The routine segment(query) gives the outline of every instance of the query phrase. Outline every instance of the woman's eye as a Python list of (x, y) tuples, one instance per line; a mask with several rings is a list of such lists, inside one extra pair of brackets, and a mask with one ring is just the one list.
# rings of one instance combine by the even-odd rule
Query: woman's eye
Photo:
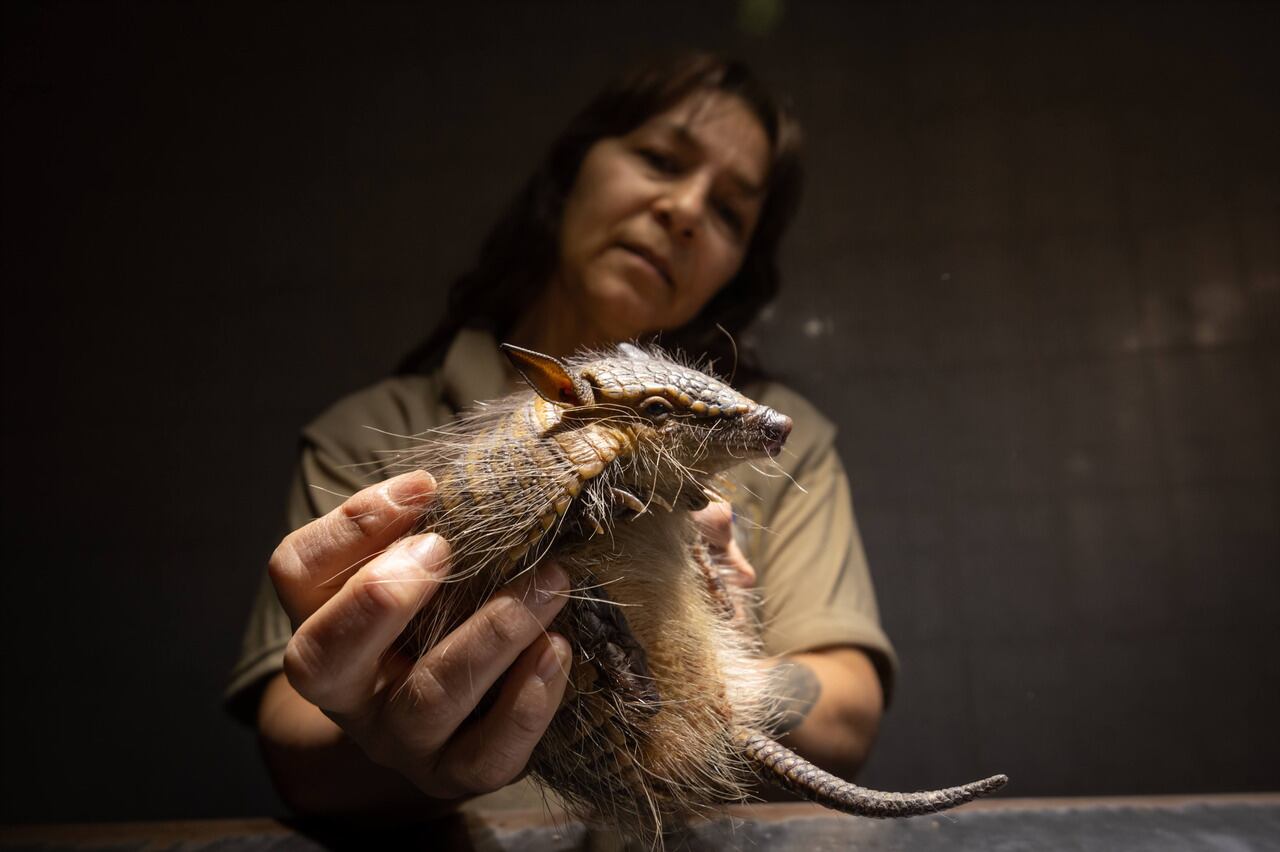
[(679, 163), (673, 158), (659, 151), (651, 149), (640, 149), (639, 154), (644, 161), (650, 166), (656, 170), (665, 174), (676, 174), (679, 170)]
[(728, 227), (736, 234), (741, 232), (743, 224), (742, 218), (733, 207), (726, 203), (720, 202), (715, 205), (716, 213)]

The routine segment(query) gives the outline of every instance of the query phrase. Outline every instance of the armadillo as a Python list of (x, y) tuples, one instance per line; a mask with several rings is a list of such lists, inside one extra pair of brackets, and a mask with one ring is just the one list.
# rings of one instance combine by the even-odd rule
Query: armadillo
[(509, 345), (502, 348), (531, 389), (479, 406), (448, 428), (429, 435), (399, 465), (419, 466), (435, 475), (438, 493), (418, 526), (449, 539), (454, 562), (450, 583), (404, 635), (414, 654), (433, 646), (505, 583), (546, 559), (556, 558), (571, 577), (573, 594), (551, 628), (566, 636), (575, 652), (566, 697), (529, 763), (532, 777), (583, 819), (611, 823), (630, 836), (653, 842), (679, 822), (751, 795), (753, 780), (762, 777), (806, 798), (845, 813), (873, 817), (912, 816), (951, 808), (1004, 786), (1004, 775), (941, 790), (898, 794), (865, 789), (831, 775), (775, 741), (769, 732), (779, 713), (754, 634), (743, 624), (691, 515), (718, 495), (718, 476), (740, 461), (777, 456), (792, 429), (789, 417), (742, 395), (725, 382), (654, 350), (627, 344), (562, 359)]

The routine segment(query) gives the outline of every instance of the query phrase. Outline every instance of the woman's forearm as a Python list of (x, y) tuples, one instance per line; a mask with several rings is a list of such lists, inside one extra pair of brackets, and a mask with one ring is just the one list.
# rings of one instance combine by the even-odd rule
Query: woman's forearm
[(786, 697), (786, 708), (778, 732), (780, 741), (825, 769), (846, 778), (854, 776), (867, 757), (876, 735), (883, 710), (883, 697), (878, 675), (866, 654), (856, 648), (840, 647), (782, 657), (774, 666), (774, 693)]
[(387, 820), (416, 821), (449, 812), (458, 802), (430, 799), (397, 771), (375, 764), (337, 725), (295, 691), (280, 673), (265, 688), (258, 715), (259, 744), (277, 789), (287, 805), (299, 815), (350, 818), (376, 818), (384, 824)]

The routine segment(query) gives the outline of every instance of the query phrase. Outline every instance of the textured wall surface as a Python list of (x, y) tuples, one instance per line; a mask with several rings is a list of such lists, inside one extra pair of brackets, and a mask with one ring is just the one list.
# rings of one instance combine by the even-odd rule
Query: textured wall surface
[(1118, 5), (1105, 11), (1064, 5), (717, 4), (471, 4), (461, 8), (6, 6), (4, 13), (3, 233), (5, 420), (0, 817), (7, 821), (208, 816), (278, 812), (249, 736), (220, 713), (218, 698), (258, 574), (276, 540), (297, 428), (336, 397), (380, 377), (437, 319), (448, 279), (467, 265), (484, 230), (569, 114), (627, 61), (684, 45), (726, 49), (747, 57), (792, 97), (809, 134), (807, 202), (785, 252), (786, 292), (754, 331), (768, 363), (836, 419), (887, 628), (900, 649), (904, 674), (864, 782), (912, 790), (1005, 770), (1018, 796), (1277, 789), (1280, 658), (1280, 196), (1277, 13), (1269, 4)]

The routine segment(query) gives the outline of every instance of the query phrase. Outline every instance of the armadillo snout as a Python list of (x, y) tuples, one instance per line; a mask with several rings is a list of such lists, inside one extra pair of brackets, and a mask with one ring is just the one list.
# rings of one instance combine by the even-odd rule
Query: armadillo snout
[(758, 415), (761, 430), (765, 438), (764, 448), (770, 457), (775, 457), (780, 453), (792, 429), (792, 422), (791, 418), (769, 407), (762, 407)]

